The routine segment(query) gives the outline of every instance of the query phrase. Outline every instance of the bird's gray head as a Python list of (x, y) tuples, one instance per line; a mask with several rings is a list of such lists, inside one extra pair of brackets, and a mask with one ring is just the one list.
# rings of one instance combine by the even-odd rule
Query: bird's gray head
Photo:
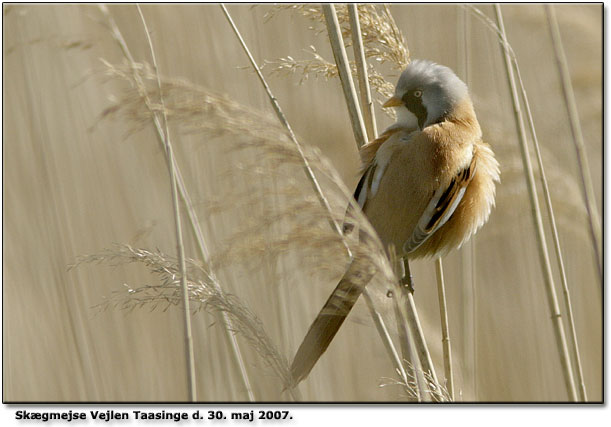
[(454, 108), (456, 104), (469, 96), (467, 86), (454, 73), (450, 68), (425, 60), (413, 60), (402, 73), (396, 87), (395, 94), (383, 106), (388, 107), (392, 106), (397, 107), (397, 125), (422, 129), (428, 126), (442, 121)]

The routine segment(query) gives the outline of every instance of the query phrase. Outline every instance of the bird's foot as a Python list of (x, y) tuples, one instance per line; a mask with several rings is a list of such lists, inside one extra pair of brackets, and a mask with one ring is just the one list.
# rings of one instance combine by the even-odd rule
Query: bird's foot
[(414, 294), (413, 278), (411, 274), (412, 273), (404, 275), (401, 279), (401, 285), (407, 289), (409, 293)]

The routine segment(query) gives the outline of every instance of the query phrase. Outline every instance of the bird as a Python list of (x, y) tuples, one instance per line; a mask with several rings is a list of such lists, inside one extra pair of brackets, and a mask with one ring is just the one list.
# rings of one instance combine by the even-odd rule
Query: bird
[[(496, 183), (500, 181), (499, 165), (489, 144), (483, 141), (482, 133), (467, 86), (450, 68), (428, 60), (416, 59), (410, 62), (400, 76), (393, 95), (383, 104), (384, 108), (395, 107), (397, 120), (377, 138), (360, 147), (361, 176), (353, 196), (373, 227), (387, 251), (392, 247), (398, 258), (408, 261), (413, 259), (442, 256), (465, 243), (488, 219), (495, 202)], [(362, 260), (354, 259), (337, 286), (310, 327), (291, 364), (291, 377), (293, 386), (305, 379), (327, 348), (372, 276), (360, 273), (365, 266)]]

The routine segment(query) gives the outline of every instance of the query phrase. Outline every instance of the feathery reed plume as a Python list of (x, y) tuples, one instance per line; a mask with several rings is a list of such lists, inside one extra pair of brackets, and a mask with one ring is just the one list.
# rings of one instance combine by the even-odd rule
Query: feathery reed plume
[[(303, 84), (310, 76), (321, 77), (328, 79), (335, 78), (339, 76), (337, 65), (328, 61), (320, 55), (314, 46), (310, 46), (309, 49), (304, 51), (312, 56), (312, 58), (300, 60), (295, 59), (291, 56), (282, 57), (276, 60), (265, 60), (262, 69), (269, 69), (270, 75), (293, 75), (300, 76), (299, 84)], [(371, 87), (375, 90), (378, 95), (376, 102), (379, 106), (394, 93), (394, 85), (385, 79), (382, 74), (375, 69), (373, 65), (368, 64), (368, 80)], [(350, 64), (351, 71), (353, 76), (357, 76), (357, 70), (355, 62), (351, 61)], [(393, 118), (395, 113), (391, 110), (387, 109), (383, 112)]]
[[(160, 308), (164, 311), (173, 306), (179, 307), (183, 302), (181, 279), (182, 275), (177, 259), (158, 251), (153, 252), (123, 244), (94, 254), (80, 256), (70, 268), (75, 268), (85, 264), (106, 264), (114, 266), (138, 263), (143, 265), (154, 275), (158, 277), (160, 283), (155, 285), (144, 285), (136, 287), (128, 286), (122, 291), (117, 291), (109, 298), (96, 306), (100, 309), (117, 308), (125, 310), (148, 307), (152, 310)], [(203, 310), (210, 313), (220, 312), (229, 316), (232, 321), (232, 333), (242, 336), (259, 355), (268, 368), (285, 383), (289, 380), (288, 363), (275, 346), (258, 317), (236, 296), (224, 293), (218, 284), (213, 283), (216, 279), (211, 273), (210, 266), (189, 258), (185, 258), (186, 282), (193, 314)]]
[(425, 392), (429, 397), (427, 401), (435, 400), (439, 402), (452, 402), (453, 399), (446, 388), (438, 383), (432, 378), (431, 374), (420, 369), (408, 361), (404, 361), (410, 372), (407, 377), (407, 382), (400, 373), (398, 378), (382, 377), (378, 387), (400, 386), (408, 399), (418, 400), (421, 392), (418, 385), (419, 377), (425, 382), (428, 388)]
[[(388, 63), (396, 69), (401, 70), (405, 68), (409, 62), (409, 52), (402, 33), (396, 24), (389, 10), (385, 5), (365, 4), (357, 4), (358, 14), (366, 58), (371, 58), (380, 63)], [(278, 5), (269, 12), (266, 17), (270, 18), (282, 10), (292, 10), (311, 20), (315, 24), (322, 24), (319, 29), (311, 28), (322, 33), (325, 20), (321, 6), (314, 6), (310, 4), (297, 4), (295, 5)], [(340, 26), (345, 45), (349, 46), (351, 42), (351, 32), (349, 12), (346, 4), (337, 4), (336, 7), (338, 22)]]
[[(382, 64), (388, 63), (393, 69), (400, 70), (405, 68), (409, 62), (409, 52), (402, 33), (396, 24), (387, 6), (358, 4), (357, 7), (365, 58), (372, 59), (377, 63)], [(315, 48), (311, 46), (312, 59), (296, 60), (291, 55), (274, 61), (266, 61), (265, 65), (270, 68), (272, 73), (301, 73), (301, 82), (305, 81), (310, 74), (328, 78), (338, 76), (337, 66), (328, 61), (318, 54)], [(275, 7), (265, 16), (269, 19), (282, 10), (292, 10), (311, 20), (315, 24), (325, 24), (325, 19), (321, 7), (307, 4), (299, 5), (280, 5)], [(369, 83), (379, 96), (376, 102), (380, 105), (394, 93), (394, 85), (388, 82), (373, 66), (368, 65), (368, 77)], [(336, 5), (338, 22), (345, 46), (350, 46), (352, 33), (350, 22), (350, 15), (346, 5)], [(395, 112), (391, 109), (385, 109), (384, 113), (395, 119)], [(351, 60), (350, 67), (353, 75), (357, 76), (355, 63)], [(320, 32), (323, 28), (310, 27), (315, 31)]]
[[(285, 174), (292, 168), (303, 166), (303, 155), (307, 158), (329, 201), (330, 211), (320, 204), (318, 198), (307, 191), (300, 180), (285, 180), (277, 191), (281, 197), (298, 197), (299, 201), (282, 206), (279, 211), (264, 211), (259, 214), (249, 209), (253, 213), (242, 229), (236, 231), (228, 246), (213, 257), (213, 265), (221, 267), (238, 261), (248, 263), (254, 253), (274, 258), (284, 251), (298, 250), (305, 261), (312, 260), (318, 268), (333, 270), (345, 263), (344, 238), (329, 227), (329, 214), (334, 222), (345, 222), (358, 225), (361, 237), (358, 241), (347, 241), (354, 258), (360, 260), (363, 270), (354, 271), (354, 275), (379, 273), (382, 281), (392, 283), (396, 279), (375, 232), (359, 210), (354, 207), (346, 212), (346, 204), (353, 198), (339, 176), (326, 159), (316, 150), (303, 145), (300, 153), (286, 131), (276, 119), (184, 81), (161, 78), (161, 85), (169, 122), (182, 132), (203, 134), (209, 137), (231, 136), (231, 149), (248, 150), (249, 158), (259, 166), (245, 164), (241, 169), (255, 173), (261, 169), (260, 161), (264, 160), (262, 173), (266, 175)], [(128, 118), (136, 126), (146, 123), (153, 112), (143, 106), (138, 90), (129, 90), (120, 97), (116, 103), (105, 111), (106, 116), (120, 114)], [(254, 203), (264, 197), (261, 193), (247, 190), (252, 195), (241, 200), (229, 196), (213, 202), (217, 212)], [(129, 76), (132, 68), (107, 64), (107, 72), (118, 77)], [(140, 65), (138, 69), (144, 80), (154, 78), (148, 66)], [(266, 233), (269, 227), (278, 226), (278, 220), (284, 220), (284, 233)], [(155, 94), (155, 87), (150, 87), (150, 93)]]
[(276, 60), (264, 60), (264, 64), (260, 68), (265, 69), (270, 68), (270, 75), (300, 75), (300, 84), (306, 81), (310, 76), (323, 77), (327, 79), (338, 77), (338, 70), (336, 64), (330, 62), (323, 58), (317, 51), (315, 46), (311, 45), (308, 49), (303, 50), (312, 56), (312, 59), (301, 60), (297, 60), (290, 56), (282, 57)]
[[(124, 73), (123, 78), (129, 82), (131, 86), (137, 89), (141, 100), (151, 112), (156, 110), (147, 91), (142, 77), (138, 71), (139, 65), (135, 60), (122, 34), (105, 4), (97, 7), (103, 15), (114, 39), (123, 53), (124, 60), (129, 66), (131, 73)], [(198, 251), (202, 260), (207, 260), (209, 256), (201, 227), (185, 184), (180, 169), (173, 158), (170, 158), (175, 175), (177, 188), (186, 211)], [(227, 337), (235, 362), (238, 366), (243, 384), (250, 401), (255, 400), (241, 352), (235, 337), (231, 332), (232, 327), (228, 318), (222, 313), (222, 321), (225, 327)], [(163, 144), (165, 133), (158, 115), (153, 114), (152, 119), (158, 137)], [(159, 92), (159, 99), (163, 99), (160, 88), (159, 74), (155, 72), (154, 76)], [(164, 107), (162, 115), (167, 131), (167, 112)]]

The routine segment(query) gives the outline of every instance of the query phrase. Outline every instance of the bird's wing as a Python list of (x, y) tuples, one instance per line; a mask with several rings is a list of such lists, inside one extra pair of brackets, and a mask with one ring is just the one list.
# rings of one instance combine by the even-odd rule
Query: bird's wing
[(359, 152), (361, 159), (361, 177), (355, 190), (354, 197), (361, 209), (364, 209), (367, 199), (376, 192), (385, 168), (388, 162), (387, 155), (384, 160), (380, 161), (379, 155), (385, 151), (384, 149), (380, 150), (384, 143), (396, 140), (399, 131), (405, 131), (405, 129), (394, 127), (388, 129), (376, 139), (361, 147)]
[(468, 165), (457, 173), (451, 180), (447, 186), (442, 186), (436, 190), (420, 218), (409, 240), (404, 244), (403, 249), (405, 253), (409, 253), (415, 250), (448, 221), (456, 209), (463, 197), (467, 187), (473, 178), (477, 166), (475, 156), (472, 156)]
[(393, 135), (402, 129), (398, 127), (390, 127), (383, 132), (379, 137), (374, 140), (369, 142), (361, 147), (359, 150), (359, 154), (361, 161), (361, 172), (364, 173), (367, 168), (371, 165), (375, 158), (377, 152), (382, 145), (384, 143)]
[[(353, 196), (360, 208), (363, 209), (368, 198), (372, 191), (370, 191), (377, 168), (376, 155), (382, 144), (388, 141), (388, 139), (402, 129), (390, 127), (377, 138), (361, 147), (359, 153), (361, 160), (361, 166), (360, 170), (361, 176), (354, 192)], [(343, 226), (344, 233), (351, 232), (355, 225), (346, 222)], [(346, 216), (347, 218), (352, 208), (349, 206), (347, 210)], [(378, 182), (381, 175), (378, 173)]]

